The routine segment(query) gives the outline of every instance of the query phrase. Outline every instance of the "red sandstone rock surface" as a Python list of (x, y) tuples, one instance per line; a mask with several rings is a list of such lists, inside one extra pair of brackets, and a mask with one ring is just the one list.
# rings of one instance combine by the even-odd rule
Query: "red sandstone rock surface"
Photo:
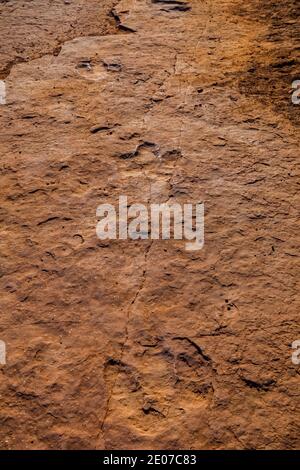
[[(300, 338), (299, 315), (299, 108), (290, 101), (291, 82), (299, 77), (299, 1), (182, 0), (62, 1), (5, 1), (0, 2), (1, 78), (6, 83), (6, 104), (0, 106), (1, 132), (1, 310), (0, 337), (7, 345), (7, 364), (0, 367), (0, 448), (5, 449), (299, 449), (299, 367), (291, 362), (291, 343)], [(128, 195), (129, 202), (205, 202), (205, 246), (201, 251), (187, 252), (183, 240), (101, 241), (96, 236), (96, 207), (103, 202), (116, 203), (120, 194)], [(160, 159), (152, 149), (159, 149)]]

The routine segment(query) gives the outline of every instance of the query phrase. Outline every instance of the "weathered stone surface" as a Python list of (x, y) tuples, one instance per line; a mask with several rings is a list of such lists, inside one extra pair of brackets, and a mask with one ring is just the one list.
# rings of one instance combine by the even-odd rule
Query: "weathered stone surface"
[(67, 40), (82, 36), (113, 34), (117, 31), (116, 24), (111, 14), (111, 10), (118, 0), (88, 0), (41, 0), (37, 1), (3, 0), (0, 3), (0, 78), (7, 76), (12, 66), (17, 63), (30, 60), (48, 54), (58, 54), (63, 43)]
[[(6, 87), (6, 104), (1, 106), (1, 287), (2, 291), (0, 337), (7, 344), (7, 364), (1, 367), (1, 449), (30, 449), (127, 448), (258, 449), (299, 448), (299, 367), (291, 363), (291, 342), (300, 338), (299, 315), (299, 107), (291, 105), (289, 91), (298, 67), (296, 39), (289, 31), (297, 26), (297, 2), (251, 2), (251, 8), (238, 0), (170, 1), (71, 2), (1, 2), (2, 21), (19, 32), (12, 38), (4, 30), (2, 72)], [(104, 202), (116, 203), (120, 194), (127, 195), (130, 202), (206, 202), (206, 239), (203, 251), (186, 252), (183, 241), (99, 241), (95, 232), (97, 206)]]

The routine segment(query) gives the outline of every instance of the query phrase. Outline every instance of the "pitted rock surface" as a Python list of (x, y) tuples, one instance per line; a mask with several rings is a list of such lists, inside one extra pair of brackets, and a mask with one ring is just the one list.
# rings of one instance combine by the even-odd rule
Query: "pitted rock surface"
[[(0, 366), (0, 389), (1, 449), (299, 449), (299, 367), (291, 362), (291, 343), (300, 338), (299, 315), (299, 107), (292, 105), (290, 91), (299, 70), (299, 2), (254, 0), (250, 6), (239, 0), (195, 0), (53, 1), (1, 2), (1, 78), (6, 84), (6, 104), (0, 105), (1, 133), (1, 310), (0, 337), (7, 345), (7, 364)], [(205, 245), (201, 251), (188, 252), (182, 240), (99, 240), (96, 235), (96, 207), (102, 203), (118, 204), (119, 195), (127, 195), (130, 203), (205, 202)]]

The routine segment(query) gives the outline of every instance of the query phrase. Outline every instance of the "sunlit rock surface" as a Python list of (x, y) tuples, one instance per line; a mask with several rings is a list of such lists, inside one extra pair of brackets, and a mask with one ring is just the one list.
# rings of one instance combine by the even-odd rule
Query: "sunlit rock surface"
[[(0, 366), (1, 449), (299, 449), (299, 366), (292, 364), (292, 342), (300, 338), (299, 311), (299, 108), (291, 103), (291, 83), (299, 77), (299, 1), (184, 0), (175, 2), (154, 0), (21, 2), (12, 0), (0, 2), (1, 75), (6, 97), (0, 101), (1, 137), (1, 308), (0, 339), (6, 343), (6, 365)], [(100, 241), (96, 235), (96, 207), (102, 203), (116, 204), (120, 195), (127, 195), (130, 203), (205, 202), (205, 245), (201, 251), (187, 252), (183, 240)]]

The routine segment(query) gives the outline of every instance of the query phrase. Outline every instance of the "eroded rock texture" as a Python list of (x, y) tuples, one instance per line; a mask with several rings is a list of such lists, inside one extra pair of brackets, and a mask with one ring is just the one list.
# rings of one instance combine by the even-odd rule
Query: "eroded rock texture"
[[(7, 364), (1, 367), (0, 436), (2, 449), (144, 449), (262, 449), (299, 449), (299, 367), (291, 362), (291, 343), (300, 338), (299, 315), (299, 108), (291, 103), (291, 84), (299, 72), (299, 1), (272, 1), (208, 0), (36, 1), (12, 1), (1, 1), (1, 77), (6, 83), (6, 104), (1, 106), (1, 314), (0, 337), (7, 345)], [(187, 252), (183, 241), (100, 241), (95, 234), (96, 207), (103, 202), (116, 203), (120, 194), (128, 195), (129, 202), (205, 202), (205, 245), (202, 251)]]

